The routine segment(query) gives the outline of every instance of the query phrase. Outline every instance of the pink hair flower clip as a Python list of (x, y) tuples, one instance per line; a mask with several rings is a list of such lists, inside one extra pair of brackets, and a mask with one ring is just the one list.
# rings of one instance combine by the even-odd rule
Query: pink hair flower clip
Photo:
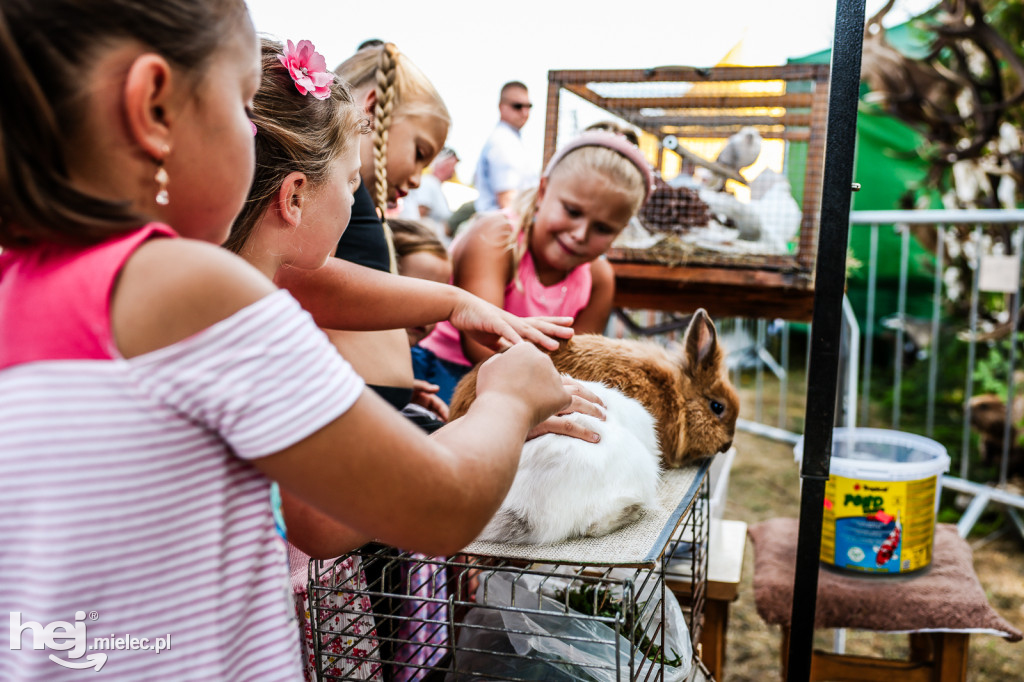
[(312, 41), (302, 40), (296, 45), (289, 39), (284, 54), (278, 56), (279, 61), (285, 66), (295, 83), (297, 90), (303, 95), (310, 94), (317, 99), (324, 100), (330, 97), (330, 88), (335, 79), (335, 75), (327, 70), (325, 58), (320, 54), (316, 52)]

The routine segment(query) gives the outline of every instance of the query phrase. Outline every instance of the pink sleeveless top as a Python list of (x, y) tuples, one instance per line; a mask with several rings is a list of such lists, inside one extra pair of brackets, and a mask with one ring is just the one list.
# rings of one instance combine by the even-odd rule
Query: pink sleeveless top
[[(17, 324), (7, 324), (0, 338), (0, 368), (41, 360), (110, 359), (117, 356), (111, 335), (109, 303), (116, 273), (127, 259), (144, 241), (157, 236), (175, 237), (176, 233), (168, 226), (155, 223), (87, 248), (50, 246), (29, 249), (23, 252), (8, 251), (0, 255), (0, 269), (6, 284), (0, 287), (0, 307), (7, 320), (17, 320)], [(31, 287), (6, 286), (7, 282), (16, 281), (21, 273), (31, 278)], [(42, 330), (59, 330), (59, 333), (41, 333)]]
[[(518, 283), (514, 280), (505, 287), (503, 309), (520, 317), (543, 316), (567, 316), (575, 318), (588, 303), (592, 290), (591, 263), (585, 263), (572, 270), (565, 279), (550, 286), (543, 285), (537, 277), (531, 253), (527, 250), (518, 266)], [(473, 365), (463, 354), (459, 331), (446, 321), (437, 324), (434, 331), (419, 344), (434, 353), (440, 359), (462, 365)]]

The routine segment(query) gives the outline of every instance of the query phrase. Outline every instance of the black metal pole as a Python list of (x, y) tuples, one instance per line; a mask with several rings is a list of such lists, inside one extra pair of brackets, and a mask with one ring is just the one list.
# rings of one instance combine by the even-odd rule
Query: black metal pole
[(865, 11), (865, 0), (837, 0), (833, 47), (831, 57), (829, 102), (819, 236), (815, 272), (815, 295), (813, 309), (803, 452), (801, 468), (802, 485), (799, 529), (788, 654), (788, 682), (804, 682), (810, 678), (825, 485), (829, 474), (837, 383), (851, 196)]

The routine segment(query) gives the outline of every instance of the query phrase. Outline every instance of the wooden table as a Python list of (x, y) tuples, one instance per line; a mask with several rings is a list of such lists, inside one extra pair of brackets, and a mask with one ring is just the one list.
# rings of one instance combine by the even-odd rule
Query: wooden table
[(798, 321), (809, 321), (812, 317), (814, 292), (807, 274), (785, 269), (749, 269), (692, 265), (670, 266), (656, 263), (615, 260), (615, 252), (609, 252), (609, 258), (615, 274), (616, 286), (614, 306), (624, 308), (661, 310), (688, 313), (704, 307), (714, 319), (725, 317), (776, 318)]
[[(743, 559), (746, 544), (747, 524), (742, 521), (711, 519), (708, 555), (708, 575), (703, 627), (700, 640), (700, 657), (715, 680), (723, 679), (730, 604), (737, 598), (742, 575)], [(666, 587), (683, 602), (690, 598), (691, 582), (682, 576), (666, 574)]]

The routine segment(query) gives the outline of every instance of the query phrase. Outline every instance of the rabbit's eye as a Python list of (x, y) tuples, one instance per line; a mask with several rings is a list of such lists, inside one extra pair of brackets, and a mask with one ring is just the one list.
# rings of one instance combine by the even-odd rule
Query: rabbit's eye
[(725, 410), (725, 406), (721, 403), (712, 399), (709, 404), (711, 409), (715, 414), (720, 416)]

